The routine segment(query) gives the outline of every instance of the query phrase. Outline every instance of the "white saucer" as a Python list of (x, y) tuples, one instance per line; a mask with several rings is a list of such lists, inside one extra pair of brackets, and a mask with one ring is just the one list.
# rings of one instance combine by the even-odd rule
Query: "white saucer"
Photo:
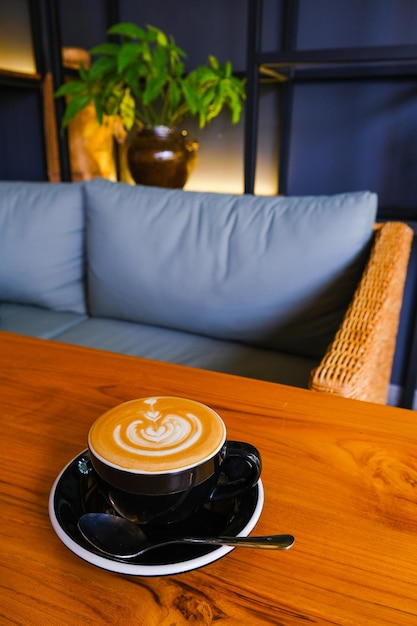
[[(84, 560), (98, 567), (118, 573), (145, 576), (157, 576), (178, 574), (205, 566), (221, 558), (235, 548), (227, 546), (214, 547), (179, 544), (171, 548), (157, 549), (133, 560), (121, 559), (103, 556), (85, 541), (78, 530), (77, 521), (84, 512), (114, 512), (100, 491), (86, 450), (67, 464), (56, 479), (51, 490), (49, 501), (49, 514), (53, 528), (60, 539), (70, 550)], [(224, 535), (235, 536), (248, 536), (261, 516), (264, 500), (263, 483), (259, 480), (256, 486), (240, 497), (207, 505), (204, 510), (186, 522), (182, 523), (179, 531), (170, 525), (169, 532), (172, 536), (182, 534), (204, 536)], [(163, 528), (157, 531), (156, 537), (167, 537), (167, 530)]]

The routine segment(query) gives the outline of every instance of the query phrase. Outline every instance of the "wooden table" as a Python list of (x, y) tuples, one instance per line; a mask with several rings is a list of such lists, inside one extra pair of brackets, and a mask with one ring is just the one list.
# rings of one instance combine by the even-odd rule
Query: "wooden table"
[[(417, 625), (417, 416), (414, 412), (320, 395), (314, 392), (59, 344), (0, 333), (0, 367), (1, 435), (0, 624), (64, 626), (93, 625), (178, 626), (184, 624), (253, 626), (262, 625)], [(297, 540), (292, 550), (281, 552), (236, 550), (202, 569), (169, 577), (140, 577), (118, 574), (94, 567), (71, 552), (56, 536), (48, 517), (48, 497), (55, 478), (68, 461), (84, 449), (90, 424), (106, 409), (131, 398), (160, 394), (177, 394), (208, 403), (224, 417), (230, 437), (250, 441), (260, 449), (263, 459), (264, 508), (255, 533), (292, 532)]]

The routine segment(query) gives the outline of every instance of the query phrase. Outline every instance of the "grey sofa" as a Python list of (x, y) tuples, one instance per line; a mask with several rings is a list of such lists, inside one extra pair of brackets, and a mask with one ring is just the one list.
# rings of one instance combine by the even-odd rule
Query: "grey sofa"
[[(374, 193), (364, 192), (314, 197), (261, 197), (179, 191), (128, 185), (99, 179), (83, 183), (58, 183), (0, 182), (0, 330), (256, 378), (308, 388), (312, 370), (318, 367), (341, 325), (367, 263), (373, 241), (377, 199)], [(406, 278), (404, 261), (401, 279)]]

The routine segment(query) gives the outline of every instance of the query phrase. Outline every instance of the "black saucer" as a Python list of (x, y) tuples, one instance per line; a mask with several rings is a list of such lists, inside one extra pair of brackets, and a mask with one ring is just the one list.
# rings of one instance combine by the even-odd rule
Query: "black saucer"
[[(78, 518), (85, 513), (96, 512), (116, 513), (100, 490), (95, 473), (89, 461), (88, 452), (84, 451), (69, 463), (56, 479), (50, 494), (49, 511), (52, 524), (58, 536), (69, 549), (88, 562), (103, 568), (122, 573), (148, 576), (180, 573), (206, 565), (220, 558), (234, 548), (178, 544), (156, 549), (133, 559), (123, 559), (105, 556), (84, 540), (77, 527)], [(242, 496), (207, 504), (194, 516), (180, 523), (159, 527), (144, 526), (143, 529), (151, 540), (164, 539), (187, 535), (196, 536), (224, 536), (248, 535), (254, 527), (260, 516), (263, 505), (263, 488), (260, 480), (257, 485)]]

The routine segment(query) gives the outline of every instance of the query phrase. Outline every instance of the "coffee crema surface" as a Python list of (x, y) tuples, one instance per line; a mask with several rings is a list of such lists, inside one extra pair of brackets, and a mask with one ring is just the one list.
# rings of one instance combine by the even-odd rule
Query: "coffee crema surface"
[(218, 414), (207, 406), (192, 400), (166, 396), (159, 396), (132, 400), (112, 408), (97, 419), (92, 426), (89, 433), (89, 447), (93, 453), (106, 464), (116, 468), (136, 473), (160, 473), (176, 471), (189, 468), (204, 462), (214, 456), (222, 447), (226, 437), (225, 425)]

